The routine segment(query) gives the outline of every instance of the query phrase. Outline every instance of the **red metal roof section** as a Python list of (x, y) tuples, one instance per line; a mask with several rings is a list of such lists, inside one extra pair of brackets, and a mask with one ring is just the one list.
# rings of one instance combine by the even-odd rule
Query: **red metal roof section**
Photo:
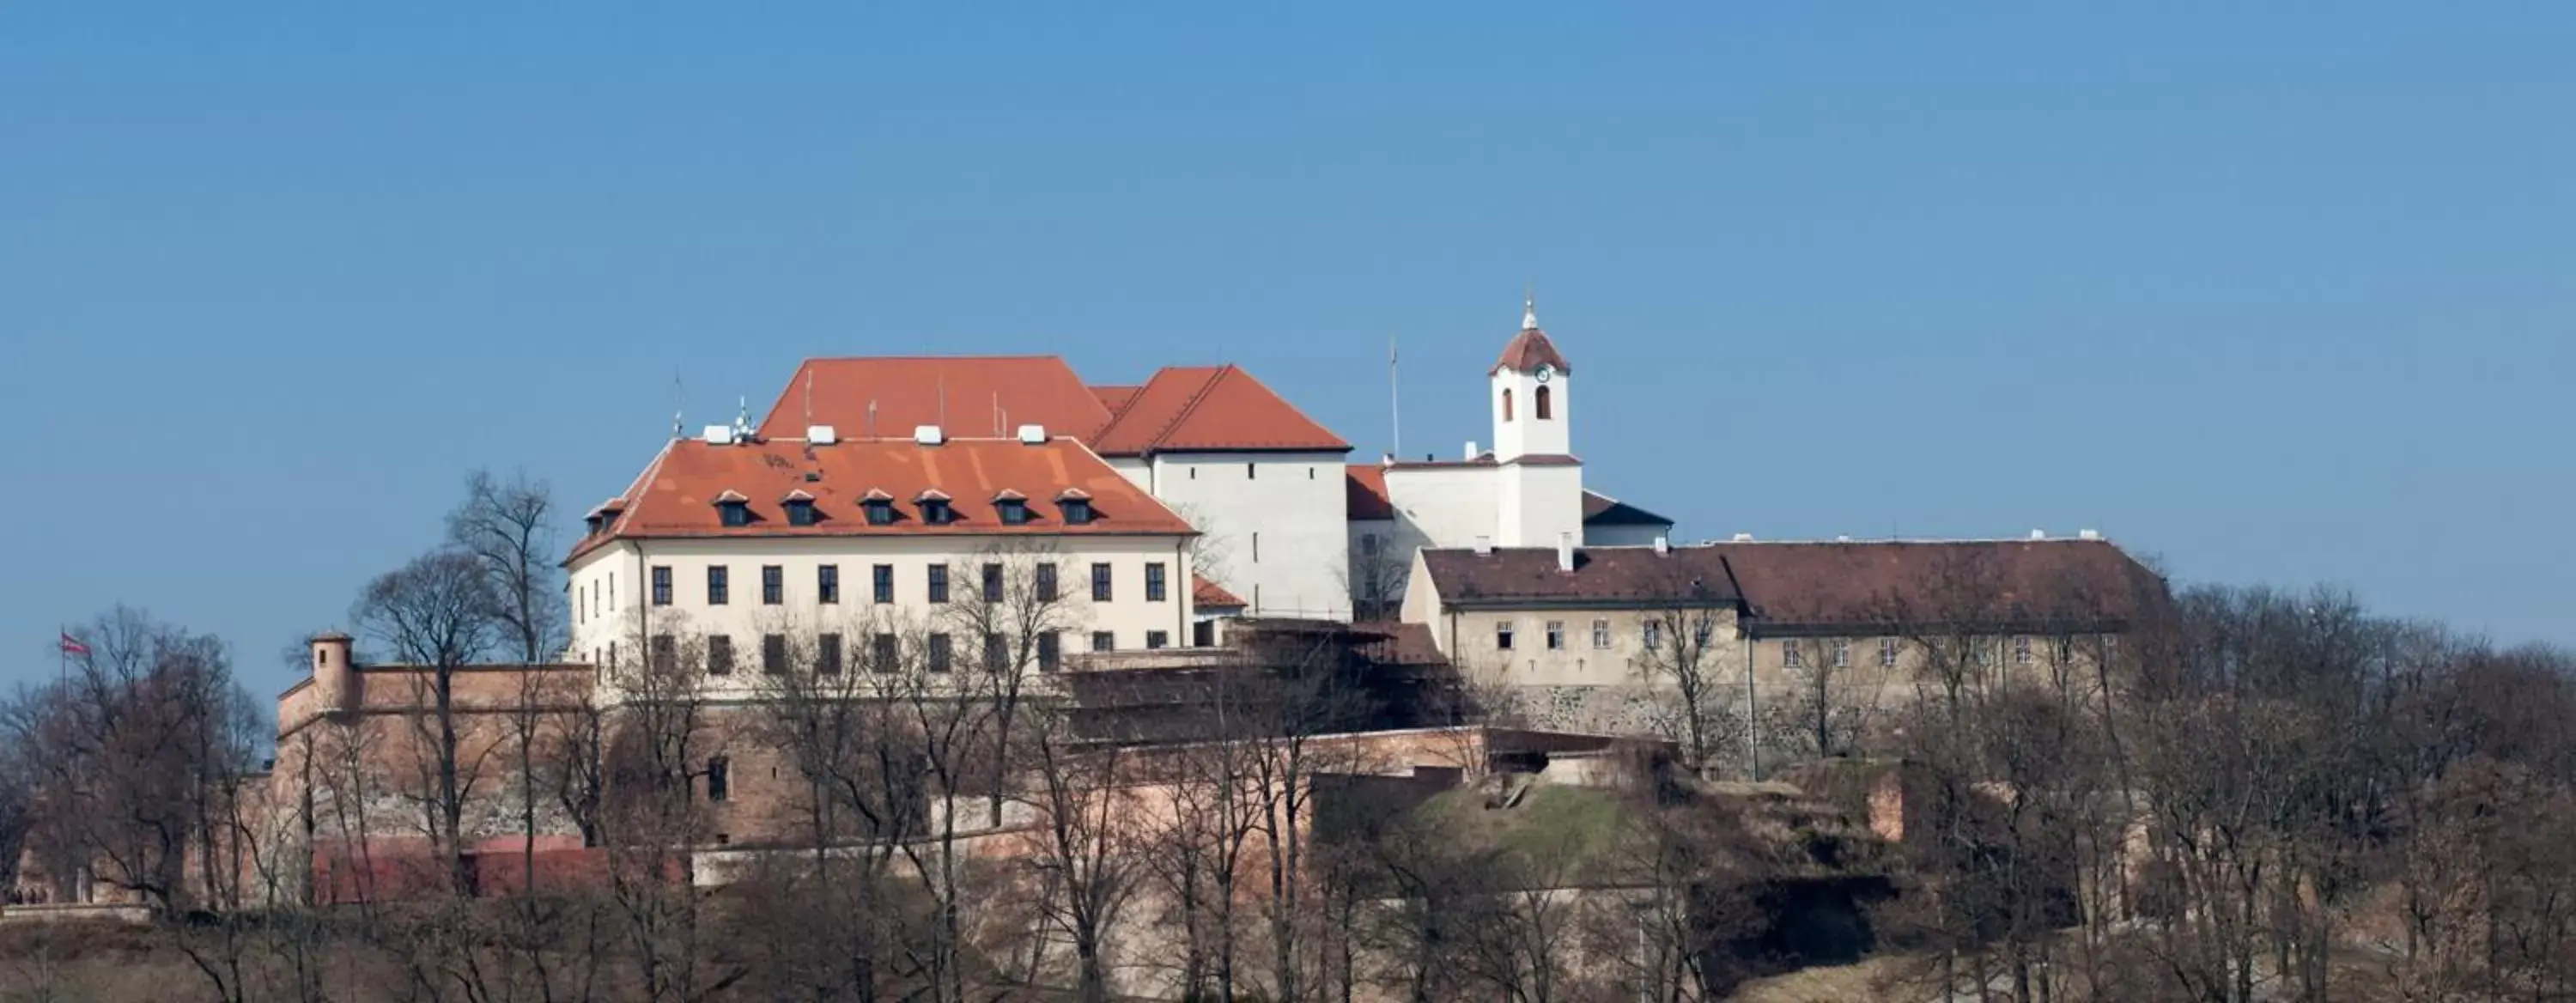
[(1378, 464), (1348, 464), (1346, 468), (1347, 518), (1353, 520), (1391, 520), (1395, 518), (1395, 512), (1386, 488), (1384, 467)]
[(1108, 411), (1114, 416), (1122, 412), (1140, 390), (1140, 386), (1094, 386), (1090, 389)]
[(1201, 610), (1209, 610), (1219, 608), (1242, 609), (1246, 604), (1242, 599), (1208, 578), (1193, 573), (1193, 599), (1194, 607)]
[[(640, 481), (619, 518), (575, 548), (573, 557), (614, 539), (668, 537), (846, 537), (944, 535), (1045, 535), (1188, 534), (1190, 525), (1074, 440), (1057, 438), (1034, 446), (1011, 439), (951, 439), (938, 446), (922, 446), (907, 439), (853, 440), (813, 448), (792, 439), (719, 446), (691, 439), (672, 442)], [(1054, 499), (1073, 489), (1087, 493), (1095, 516), (1087, 524), (1067, 525), (1051, 505), (1030, 503), (1027, 523), (1003, 524), (992, 500), (1007, 491)], [(868, 525), (861, 509), (863, 499), (949, 497), (955, 521), (934, 526), (900, 504), (894, 525)], [(793, 489), (811, 494), (818, 521), (812, 526), (789, 525), (780, 498)], [(750, 525), (724, 527), (714, 499), (729, 491), (749, 496)]]
[[(1041, 425), (1050, 433), (1090, 440), (1111, 421), (1111, 411), (1059, 356), (953, 356), (945, 357), (879, 357), (810, 359), (802, 363), (759, 427), (762, 438), (802, 438), (807, 424), (830, 425), (841, 438), (909, 438), (917, 425), (941, 425), (950, 436), (1010, 436), (1019, 425)], [(811, 419), (806, 412), (810, 379)], [(870, 404), (876, 409), (871, 432)]]
[(1570, 366), (1545, 333), (1537, 328), (1529, 328), (1522, 331), (1509, 342), (1497, 362), (1489, 371), (1489, 375), (1506, 369), (1521, 372), (1535, 371), (1541, 364), (1551, 365), (1559, 374), (1570, 373)]
[(1101, 455), (1140, 455), (1164, 451), (1227, 450), (1348, 450), (1350, 446), (1239, 367), (1230, 364), (1210, 367), (1164, 367), (1140, 389), (1092, 443)]

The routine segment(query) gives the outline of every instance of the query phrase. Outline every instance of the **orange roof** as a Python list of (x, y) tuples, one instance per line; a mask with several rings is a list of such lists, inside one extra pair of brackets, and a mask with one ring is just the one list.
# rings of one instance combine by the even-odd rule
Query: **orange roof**
[(1243, 608), (1246, 604), (1242, 599), (1211, 580), (1202, 575), (1193, 574), (1193, 606), (1201, 611), (1216, 608)]
[(1570, 374), (1571, 367), (1542, 330), (1532, 327), (1523, 330), (1509, 342), (1495, 365), (1489, 371), (1489, 375), (1506, 369), (1521, 372), (1533, 371), (1543, 364), (1551, 366), (1560, 374)]
[(1141, 388), (1137, 386), (1094, 386), (1090, 389), (1108, 411), (1114, 416), (1124, 410)]
[(1069, 435), (1089, 441), (1111, 420), (1111, 411), (1059, 356), (956, 356), (809, 359), (802, 363), (758, 429), (762, 438), (802, 438), (807, 424), (830, 425), (842, 439), (908, 438), (917, 425), (942, 425), (951, 436), (1010, 436), (1019, 425), (1042, 425), (1050, 435)]
[[(1008, 439), (952, 439), (938, 446), (922, 446), (907, 439), (853, 440), (809, 448), (802, 440), (768, 440), (736, 445), (714, 445), (698, 440), (674, 440), (652, 463), (625, 499), (625, 508), (574, 549), (573, 557), (614, 539), (674, 537), (836, 537), (1025, 534), (1186, 534), (1194, 532), (1186, 521), (1126, 479), (1077, 441), (1059, 437), (1038, 445)], [(947, 495), (956, 520), (943, 526), (925, 523), (907, 499)], [(1078, 526), (1064, 523), (1057, 498), (1072, 489), (1088, 493), (1094, 520)], [(812, 526), (790, 526), (781, 499), (792, 491), (810, 493), (819, 520)], [(995, 500), (1006, 491), (1049, 501), (1028, 501), (1029, 522), (1015, 525), (1001, 523)], [(715, 500), (729, 492), (744, 497), (752, 519), (748, 526), (724, 527)], [(868, 525), (861, 510), (863, 498), (894, 498), (898, 517), (892, 525)]]
[(1390, 520), (1395, 518), (1395, 512), (1386, 488), (1384, 466), (1377, 464), (1348, 464), (1346, 470), (1347, 520)]
[(1102, 455), (1137, 455), (1162, 451), (1201, 450), (1346, 450), (1351, 447), (1239, 367), (1231, 365), (1163, 368), (1137, 392), (1091, 443)]

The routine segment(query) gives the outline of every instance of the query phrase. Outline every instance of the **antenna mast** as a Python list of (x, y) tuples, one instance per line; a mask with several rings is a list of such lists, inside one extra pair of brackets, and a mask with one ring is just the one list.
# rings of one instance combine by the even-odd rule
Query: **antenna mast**
[(672, 394), (674, 410), (672, 432), (674, 440), (684, 436), (683, 407), (684, 393), (681, 374), (675, 371), (672, 387)]
[(1390, 456), (1402, 456), (1400, 414), (1400, 387), (1398, 375), (1398, 356), (1396, 336), (1391, 334), (1388, 363), (1389, 372), (1391, 438)]

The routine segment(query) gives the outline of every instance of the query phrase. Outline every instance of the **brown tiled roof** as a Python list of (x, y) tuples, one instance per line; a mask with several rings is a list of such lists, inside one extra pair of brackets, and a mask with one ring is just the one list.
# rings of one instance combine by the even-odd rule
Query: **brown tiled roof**
[(1775, 629), (1894, 620), (2011, 623), (2133, 617), (2142, 602), (2165, 594), (2161, 580), (2108, 540), (2059, 540), (1722, 543), (1708, 546), (1725, 554), (1759, 624)]
[(1497, 548), (1484, 555), (1469, 549), (1426, 549), (1421, 553), (1440, 599), (1452, 606), (1617, 606), (1695, 596), (1708, 604), (1734, 604), (1740, 599), (1721, 554), (1708, 547), (1676, 548), (1663, 556), (1646, 547), (1597, 547), (1576, 550), (1573, 572), (1560, 571), (1555, 548)]
[(762, 438), (802, 438), (808, 423), (806, 408), (810, 378), (811, 424), (830, 425), (842, 439), (871, 438), (869, 413), (874, 404), (873, 438), (908, 438), (917, 425), (942, 425), (950, 436), (1009, 436), (1020, 425), (1041, 425), (1052, 435), (1070, 435), (1088, 441), (1111, 421), (1111, 408), (1058, 356), (950, 356), (942, 357), (876, 357), (808, 359), (799, 367), (758, 429)]
[(1247, 605), (1242, 599), (1207, 577), (1193, 573), (1193, 603), (1195, 608), (1203, 610), (1231, 608), (1240, 609)]
[(1347, 520), (1391, 520), (1395, 518), (1395, 512), (1386, 488), (1384, 467), (1377, 464), (1348, 464), (1346, 470)]
[(1164, 368), (1140, 388), (1096, 438), (1088, 440), (1101, 455), (1140, 455), (1161, 451), (1208, 450), (1348, 450), (1348, 444), (1312, 420), (1241, 368), (1232, 365)]
[(1509, 342), (1497, 362), (1489, 371), (1489, 375), (1506, 369), (1521, 372), (1533, 371), (1543, 364), (1550, 365), (1560, 374), (1570, 373), (1570, 366), (1543, 331), (1536, 328), (1529, 328), (1522, 331)]
[(1587, 489), (1583, 492), (1582, 511), (1584, 525), (1673, 525), (1673, 520)]
[(1681, 597), (1740, 604), (1754, 634), (1904, 622), (1969, 622), (2007, 624), (2131, 619), (2165, 594), (2162, 581), (2115, 545), (2103, 540), (2039, 541), (1829, 542), (1735, 542), (1676, 547), (1660, 556), (1650, 547), (1600, 547), (1577, 550), (1574, 572), (1559, 572), (1553, 548), (1506, 548), (1482, 556), (1464, 549), (1427, 549), (1422, 556), (1442, 600), (1467, 607), (1613, 606)]
[[(573, 557), (613, 539), (671, 537), (849, 537), (911, 535), (1188, 534), (1190, 525), (1076, 441), (1059, 437), (1042, 444), (1025, 444), (1013, 439), (951, 439), (938, 446), (922, 446), (907, 439), (849, 440), (822, 447), (787, 439), (718, 446), (697, 440), (674, 440), (657, 456), (625, 500), (624, 510), (575, 548)], [(991, 500), (1008, 490), (1039, 498), (1058, 498), (1072, 488), (1088, 493), (1095, 517), (1085, 525), (1065, 525), (1052, 505), (1030, 502), (1028, 523), (1003, 524)], [(930, 525), (899, 504), (894, 525), (867, 525), (860, 503), (870, 497), (895, 499), (950, 498), (954, 522)], [(811, 493), (819, 520), (814, 526), (790, 526), (778, 499), (793, 489)], [(748, 526), (724, 527), (714, 500), (728, 492), (745, 495), (752, 518)]]

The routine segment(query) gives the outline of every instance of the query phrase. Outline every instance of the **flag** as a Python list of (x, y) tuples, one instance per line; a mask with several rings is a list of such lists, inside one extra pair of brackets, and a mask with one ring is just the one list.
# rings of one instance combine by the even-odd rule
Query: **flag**
[(61, 632), (59, 636), (59, 650), (63, 655), (84, 656), (90, 655), (90, 648), (86, 645), (66, 632)]

